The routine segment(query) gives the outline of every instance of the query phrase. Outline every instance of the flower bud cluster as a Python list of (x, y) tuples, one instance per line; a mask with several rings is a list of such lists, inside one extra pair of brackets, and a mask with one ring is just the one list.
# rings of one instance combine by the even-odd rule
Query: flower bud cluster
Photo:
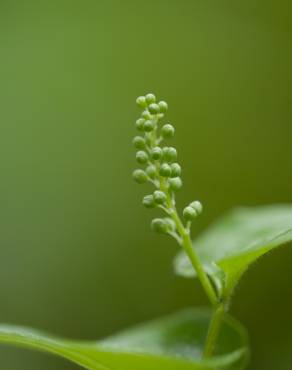
[(202, 204), (198, 201), (193, 201), (195, 202), (190, 203), (190, 205), (184, 208), (183, 213), (184, 219), (187, 221), (193, 221), (198, 215), (202, 213), (203, 209), (203, 208)]
[[(177, 226), (171, 217), (175, 211), (175, 193), (182, 187), (181, 172), (181, 167), (177, 161), (178, 156), (177, 151), (174, 147), (164, 145), (164, 141), (173, 137), (175, 133), (175, 128), (169, 123), (163, 124), (162, 120), (168, 108), (166, 101), (158, 101), (153, 93), (148, 94), (137, 98), (136, 103), (142, 110), (140, 117), (136, 121), (135, 125), (140, 135), (134, 137), (133, 144), (136, 150), (136, 162), (144, 168), (136, 169), (133, 173), (133, 177), (136, 182), (140, 184), (149, 182), (154, 185), (156, 190), (151, 194), (144, 196), (142, 203), (147, 208), (153, 208), (158, 207), (164, 210), (170, 217), (164, 218), (154, 219), (151, 224), (152, 229), (156, 231), (169, 234), (179, 239)], [(184, 209), (183, 216), (188, 223), (190, 222), (201, 213), (202, 209), (201, 203), (197, 201), (192, 203)]]

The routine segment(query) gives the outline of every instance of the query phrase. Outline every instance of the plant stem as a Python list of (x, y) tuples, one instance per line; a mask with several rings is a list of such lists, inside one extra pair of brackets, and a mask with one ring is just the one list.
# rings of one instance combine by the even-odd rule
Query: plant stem
[(181, 237), (181, 245), (187, 254), (207, 296), (213, 307), (213, 313), (208, 330), (203, 356), (205, 358), (212, 356), (218, 337), (223, 317), (225, 312), (225, 308), (224, 304), (220, 303), (216, 292), (208, 276), (205, 271), (197, 254), (193, 247), (190, 235), (189, 227), (185, 227), (180, 218), (177, 212), (174, 201), (170, 193), (164, 178), (159, 176), (159, 187), (166, 195), (166, 209), (167, 213), (175, 223), (178, 235)]
[(225, 307), (223, 303), (218, 303), (218, 298), (212, 285), (209, 278), (205, 272), (199, 259), (192, 245), (189, 232), (185, 230), (185, 229), (175, 209), (172, 215), (172, 217), (176, 224), (178, 231), (182, 238), (182, 245), (190, 260), (206, 293), (213, 307), (213, 312), (207, 335), (203, 355), (204, 358), (211, 357), (214, 351), (217, 341), (219, 334), (222, 321), (225, 311)]
[(169, 214), (175, 223), (178, 232), (181, 237), (182, 241), (182, 246), (187, 254), (193, 266), (204, 289), (206, 294), (211, 302), (212, 306), (216, 306), (218, 303), (218, 299), (215, 290), (210, 281), (209, 278), (203, 268), (198, 256), (193, 248), (191, 240), (189, 231), (185, 229), (185, 228), (177, 212), (171, 196), (167, 188), (163, 179), (160, 179), (160, 187), (165, 193), (167, 197), (166, 204), (169, 211)]
[(207, 335), (207, 337), (203, 354), (203, 357), (206, 358), (211, 357), (214, 351), (217, 341), (223, 317), (225, 312), (225, 308), (223, 303), (221, 303), (215, 307), (213, 313), (209, 327)]
[[(192, 244), (189, 232), (188, 233), (182, 225), (181, 231), (177, 224), (177, 228), (182, 238), (182, 245), (190, 260), (196, 272), (205, 292), (209, 299), (212, 305), (213, 306), (217, 305), (218, 301), (217, 296), (208, 276), (204, 270), (202, 265), (192, 245)], [(173, 217), (174, 221), (177, 217), (178, 221), (181, 225), (181, 222), (177, 215), (176, 211)]]

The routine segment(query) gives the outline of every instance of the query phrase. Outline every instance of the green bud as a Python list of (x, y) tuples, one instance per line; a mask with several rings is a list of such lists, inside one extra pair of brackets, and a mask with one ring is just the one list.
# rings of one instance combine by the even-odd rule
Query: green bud
[(165, 158), (166, 155), (167, 157), (167, 154), (169, 147), (164, 147), (163, 146), (162, 151), (163, 158)]
[(143, 205), (147, 208), (154, 208), (156, 205), (154, 200), (153, 195), (146, 195), (143, 199), (142, 204), (143, 202)]
[(186, 221), (190, 221), (194, 220), (197, 216), (197, 212), (196, 211), (193, 207), (189, 206), (188, 206), (184, 208), (183, 213), (183, 217), (184, 217)]
[(159, 105), (155, 103), (151, 103), (153, 104), (150, 104), (148, 108), (150, 113), (153, 114), (158, 114), (160, 111)]
[(143, 164), (147, 163), (148, 159), (148, 156), (146, 152), (144, 151), (138, 151), (136, 154), (136, 159), (139, 164)]
[(167, 147), (163, 148), (163, 158), (168, 162), (172, 162), (176, 160), (177, 158), (177, 152), (175, 148), (171, 147)]
[(159, 113), (157, 116), (157, 117), (160, 121), (164, 116), (164, 114), (163, 113)]
[(162, 155), (162, 149), (159, 147), (154, 147), (151, 152), (151, 155), (152, 159), (157, 160), (161, 159)]
[(173, 178), (169, 179), (169, 183), (170, 189), (174, 191), (178, 191), (182, 186), (182, 180), (178, 177)]
[(136, 169), (133, 173), (133, 178), (137, 183), (141, 184), (147, 182), (148, 178), (146, 174), (143, 170), (139, 169)]
[(181, 174), (181, 168), (179, 164), (177, 163), (173, 163), (170, 165), (171, 169), (171, 177), (179, 177)]
[(164, 219), (164, 220), (167, 224), (169, 230), (174, 231), (176, 230), (176, 225), (175, 223), (171, 218), (167, 217), (165, 218)]
[(147, 106), (146, 99), (144, 96), (139, 96), (136, 100), (137, 105), (142, 108), (146, 107)]
[(161, 130), (161, 135), (165, 138), (170, 138), (174, 136), (175, 130), (173, 126), (169, 124), (167, 124), (163, 126)]
[(152, 230), (159, 233), (167, 233), (168, 229), (168, 226), (164, 219), (156, 218), (152, 220), (151, 225)]
[(154, 165), (150, 165), (146, 168), (146, 172), (149, 177), (153, 179), (156, 175), (156, 167)]
[(144, 110), (141, 114), (141, 117), (146, 120), (148, 120), (152, 119), (152, 116), (148, 110)]
[(155, 125), (153, 121), (151, 120), (147, 120), (144, 124), (144, 129), (146, 132), (150, 132), (154, 130), (153, 129), (155, 128)]
[(196, 214), (201, 214), (203, 210), (203, 207), (200, 201), (195, 201), (191, 203), (190, 206), (191, 207), (198, 213)]
[(148, 105), (152, 103), (155, 103), (156, 99), (155, 95), (151, 93), (148, 93), (145, 98), (146, 102)]
[[(161, 101), (158, 103), (160, 110), (160, 112), (165, 113), (168, 109), (168, 105), (165, 101)], [(146, 100), (147, 102), (147, 99)]]
[(144, 149), (146, 145), (145, 139), (144, 138), (140, 136), (135, 136), (133, 140), (133, 144), (136, 149)]
[(170, 177), (172, 172), (171, 168), (167, 163), (163, 163), (160, 168), (159, 172), (161, 176), (166, 177)]
[(144, 130), (144, 126), (145, 120), (146, 119), (141, 118), (137, 119), (135, 124), (137, 129), (140, 131), (143, 131)]
[(143, 119), (144, 118), (146, 120), (148, 120), (152, 118), (152, 117), (148, 110), (144, 110), (141, 115)]
[(166, 199), (166, 196), (164, 192), (159, 190), (156, 190), (153, 195), (154, 199), (154, 200), (157, 204), (161, 204), (165, 203)]

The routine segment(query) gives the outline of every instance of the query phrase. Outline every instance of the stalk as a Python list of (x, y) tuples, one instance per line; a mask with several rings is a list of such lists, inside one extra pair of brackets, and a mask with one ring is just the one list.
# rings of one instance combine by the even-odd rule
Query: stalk
[(224, 303), (223, 305), (222, 303), (215, 307), (213, 313), (209, 327), (205, 344), (203, 355), (204, 358), (208, 358), (212, 356), (217, 342), (222, 322), (223, 317), (225, 313)]
[(175, 128), (169, 124), (162, 124), (162, 120), (168, 108), (167, 102), (161, 101), (157, 102), (156, 98), (154, 94), (146, 94), (148, 95), (138, 97), (136, 101), (138, 106), (143, 109), (140, 117), (136, 122), (136, 127), (142, 136), (136, 136), (133, 141), (134, 146), (137, 150), (136, 157), (138, 164), (145, 166), (145, 170), (137, 169), (133, 172), (133, 177), (136, 182), (140, 184), (150, 182), (156, 189), (153, 194), (146, 195), (143, 199), (143, 205), (147, 208), (160, 208), (169, 216), (165, 218), (156, 218), (152, 220), (151, 225), (152, 229), (157, 232), (167, 234), (173, 237), (185, 251), (213, 308), (213, 313), (206, 340), (205, 348), (203, 354), (206, 358), (212, 356), (218, 337), (223, 316), (225, 310), (224, 305), (220, 303), (216, 291), (204, 269), (202, 264), (192, 244), (190, 234), (190, 227), (195, 218), (202, 212), (203, 208), (202, 204), (198, 201), (194, 201), (184, 208), (183, 212), (184, 224), (178, 214), (175, 204), (175, 193), (182, 187), (181, 172), (181, 168), (177, 161), (177, 152), (175, 148), (161, 145), (164, 140), (172, 138), (175, 133)]

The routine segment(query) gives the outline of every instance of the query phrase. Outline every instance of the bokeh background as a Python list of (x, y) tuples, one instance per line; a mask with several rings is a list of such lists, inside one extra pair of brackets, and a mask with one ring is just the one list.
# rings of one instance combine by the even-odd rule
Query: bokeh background
[[(288, 1), (149, 0), (145, 1), (89, 0), (80, 1), (54, 0), (0, 0), (0, 166), (1, 170), (0, 191), (0, 321), (36, 327), (71, 338), (98, 338), (130, 325), (191, 305), (206, 305), (207, 301), (197, 281), (186, 280), (173, 276), (172, 259), (177, 250), (176, 243), (149, 231), (149, 223), (154, 214), (142, 208), (140, 199), (149, 191), (133, 183), (131, 177), (135, 164), (131, 142), (138, 110), (135, 105), (136, 95), (153, 92), (169, 103), (168, 120), (177, 127), (176, 144), (184, 171), (184, 189), (178, 196), (181, 207), (197, 197), (205, 204), (205, 211), (195, 228), (198, 232), (224, 211), (236, 205), (256, 205), (292, 201), (292, 120), (291, 87), (292, 76), (291, 7)], [(235, 294), (232, 311), (249, 329), (253, 351), (250, 370), (290, 370), (292, 366), (292, 321), (291, 316), (292, 250), (291, 245), (264, 258), (246, 274)], [(41, 354), (0, 347), (1, 368), (13, 370), (76, 370), (75, 366), (61, 360)]]

